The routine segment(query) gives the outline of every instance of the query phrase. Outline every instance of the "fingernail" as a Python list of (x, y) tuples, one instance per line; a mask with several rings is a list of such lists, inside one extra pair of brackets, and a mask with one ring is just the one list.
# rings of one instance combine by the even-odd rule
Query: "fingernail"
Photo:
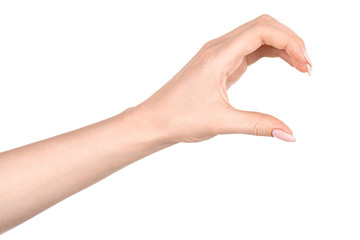
[(282, 130), (278, 129), (273, 129), (272, 132), (273, 137), (274, 137), (281, 140), (288, 142), (295, 142), (296, 140), (297, 139), (293, 136), (289, 134)]
[(312, 67), (308, 64), (306, 64), (308, 75), (311, 76)]
[(312, 63), (309, 56), (304, 48), (302, 49), (303, 51), (303, 53), (310, 66), (312, 67)]

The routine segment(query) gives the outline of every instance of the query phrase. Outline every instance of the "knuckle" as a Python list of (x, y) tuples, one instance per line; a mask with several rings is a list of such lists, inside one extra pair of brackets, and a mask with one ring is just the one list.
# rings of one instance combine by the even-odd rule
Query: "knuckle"
[(216, 56), (219, 49), (219, 46), (213, 41), (215, 40), (212, 40), (206, 43), (205, 43), (201, 49), (200, 54), (200, 59), (204, 60), (208, 60), (212, 59)]
[(214, 40), (211, 40), (207, 42), (202, 46), (202, 50), (206, 50), (211, 49), (211, 48), (214, 44)]
[(259, 136), (259, 122), (257, 121), (256, 123), (255, 121), (251, 129), (250, 130), (250, 134), (253, 135)]
[(266, 121), (270, 118), (270, 116), (266, 114), (261, 114), (257, 119), (252, 122), (252, 125), (250, 129), (249, 127), (250, 134), (253, 135), (260, 136), (264, 135), (264, 131), (263, 126)]
[(272, 17), (268, 14), (264, 14), (260, 15), (256, 20), (256, 23), (261, 25), (265, 25), (270, 23), (274, 21), (274, 18)]
[(214, 48), (212, 47), (208, 47), (210, 48), (203, 49), (202, 54), (201, 52), (200, 59), (201, 59), (205, 61), (207, 61), (214, 58)]

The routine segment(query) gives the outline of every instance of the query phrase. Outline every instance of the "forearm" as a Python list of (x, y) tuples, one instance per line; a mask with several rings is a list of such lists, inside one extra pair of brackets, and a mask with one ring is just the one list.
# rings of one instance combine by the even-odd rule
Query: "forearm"
[(10, 229), (73, 194), (93, 184), (127, 165), (152, 153), (171, 145), (163, 142), (161, 131), (156, 128), (151, 115), (147, 115), (135, 108), (130, 108), (119, 115), (77, 130), (2, 153), (0, 155), (0, 233)]

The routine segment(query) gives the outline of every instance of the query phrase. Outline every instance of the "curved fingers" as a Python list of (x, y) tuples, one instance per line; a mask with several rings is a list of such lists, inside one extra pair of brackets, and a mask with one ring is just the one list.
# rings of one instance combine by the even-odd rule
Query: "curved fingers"
[(283, 50), (287, 53), (291, 60), (291, 62), (298, 70), (303, 72), (307, 70), (306, 64), (310, 64), (304, 54), (305, 47), (303, 41), (291, 30), (268, 15), (263, 15), (250, 22), (252, 24), (247, 24), (245, 28), (240, 28), (236, 31), (231, 32), (230, 37), (223, 41), (221, 43), (225, 52), (222, 56), (226, 56), (224, 63), (225, 69), (228, 65), (229, 67), (226, 72), (230, 75), (237, 69), (233, 66), (239, 66), (241, 62), (242, 58), (252, 53), (262, 46), (264, 45), (268, 45), (278, 49)]
[(247, 65), (249, 66), (254, 63), (260, 59), (264, 57), (269, 57), (273, 58), (275, 57), (279, 57), (289, 64), (290, 66), (294, 66), (293, 65), (291, 58), (287, 53), (285, 50), (275, 48), (271, 46), (267, 45), (263, 45), (252, 53), (248, 55), (247, 54), (246, 60), (247, 58)]
[[(240, 66), (228, 77), (227, 82), (227, 88), (228, 88), (234, 84), (243, 74), (246, 70), (246, 68), (260, 59), (264, 57), (279, 57), (286, 62), (291, 66), (294, 66), (290, 57), (286, 52), (285, 50), (281, 50), (267, 45), (263, 45), (252, 53), (246, 56), (246, 62), (242, 62)], [(302, 72), (306, 72), (306, 69), (302, 69)]]

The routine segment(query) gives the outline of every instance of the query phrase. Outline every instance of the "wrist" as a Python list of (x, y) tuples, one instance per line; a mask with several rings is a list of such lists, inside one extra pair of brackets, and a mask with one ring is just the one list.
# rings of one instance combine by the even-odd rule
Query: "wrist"
[(171, 137), (167, 129), (167, 119), (155, 109), (151, 109), (144, 105), (141, 104), (134, 107), (131, 107), (122, 112), (120, 115), (124, 122), (126, 122), (126, 125), (131, 126), (131, 128), (135, 129), (137, 136), (147, 142), (151, 145), (155, 146), (172, 145), (177, 142), (171, 141)]
[(153, 153), (174, 144), (167, 141), (166, 139), (166, 135), (153, 113), (152, 113), (141, 107), (138, 106), (134, 107), (130, 107), (118, 115), (104, 121), (108, 121), (107, 128), (113, 132), (110, 143), (112, 151), (115, 155), (116, 159), (119, 159), (120, 166), (117, 163), (116, 168), (118, 169), (128, 164)]

